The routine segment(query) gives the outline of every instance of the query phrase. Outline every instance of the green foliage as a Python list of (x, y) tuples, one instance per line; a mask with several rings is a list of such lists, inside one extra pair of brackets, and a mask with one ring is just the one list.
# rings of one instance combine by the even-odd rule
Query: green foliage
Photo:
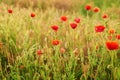
[[(65, 9), (60, 9), (53, 7), (54, 3), (53, 2), (52, 6), (45, 2), (44, 5), (38, 4), (41, 2), (35, 3), (38, 7), (33, 7), (34, 3), (32, 4), (29, 0), (28, 3), (24, 2), (28, 0), (21, 1), (22, 7), (15, 0), (0, 0), (0, 6), (2, 6), (0, 12), (0, 69), (0, 80), (94, 80), (120, 80), (120, 50), (111, 51), (106, 48), (105, 42), (109, 40), (107, 36), (109, 36), (108, 29), (114, 29), (117, 33), (109, 35), (114, 36), (120, 32), (119, 27), (120, 20), (119, 11), (120, 5), (119, 7), (120, 0), (85, 0), (80, 0), (82, 1), (75, 0), (73, 4), (67, 8), (63, 5)], [(71, 29), (70, 24), (76, 17), (80, 17), (81, 21), (76, 29)], [(93, 9), (89, 11), (85, 10), (86, 4), (91, 4), (92, 7), (100, 7), (100, 12), (96, 13), (93, 12)], [(101, 24), (105, 26), (105, 31), (102, 33), (95, 33), (95, 26)], [(61, 15), (65, 15), (69, 18), (66, 22), (62, 22), (59, 20)], [(60, 39), (60, 44), (56, 46), (51, 44), (54, 39)], [(58, 25), (59, 27), (58, 32), (54, 32), (51, 28), (52, 25)], [(104, 13), (108, 14), (108, 19), (103, 19), (102, 16)], [(34, 12), (36, 16), (34, 18), (30, 16), (31, 12)], [(8, 13), (7, 11), (9, 8), (13, 10), (13, 13)], [(40, 55), (36, 53), (39, 48), (42, 52)], [(120, 41), (115, 38), (111, 40)], [(61, 52), (61, 48), (66, 49)], [(110, 11), (115, 11), (114, 13)], [(98, 46), (98, 49), (95, 47)]]

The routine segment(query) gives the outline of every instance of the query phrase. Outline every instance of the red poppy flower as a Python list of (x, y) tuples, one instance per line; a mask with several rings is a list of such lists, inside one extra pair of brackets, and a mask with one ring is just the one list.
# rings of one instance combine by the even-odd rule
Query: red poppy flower
[(35, 13), (31, 13), (31, 17), (35, 17)]
[(80, 18), (76, 18), (73, 20), (77, 23), (80, 23)]
[(87, 10), (91, 10), (92, 6), (91, 8), (91, 5), (86, 5), (85, 8)]
[(61, 18), (61, 21), (65, 21), (63, 22), (67, 21), (67, 17), (65, 16), (61, 16), (60, 20)]
[(24, 65), (20, 65), (19, 67), (20, 69), (24, 69), (26, 67)]
[(8, 13), (12, 13), (13, 12), (12, 9), (8, 9)]
[(112, 36), (108, 36), (108, 38), (110, 41), (113, 37)]
[(99, 46), (96, 46), (96, 49), (99, 49)]
[(50, 27), (55, 31), (59, 31), (58, 30), (59, 27), (56, 25), (54, 25)]
[(115, 32), (115, 30), (113, 29), (111, 29), (107, 32), (110, 34), (114, 34)]
[(108, 16), (109, 15), (105, 14), (103, 15), (102, 16), (103, 20), (104, 19), (108, 18)]
[(37, 54), (40, 55), (42, 54), (42, 51), (41, 50), (37, 50)]
[(65, 53), (66, 49), (65, 51), (65, 48), (61, 48), (60, 51), (61, 53)]
[(98, 32), (103, 32), (105, 28), (103, 25), (98, 25), (96, 26), (95, 27), (95, 31)]
[(52, 43), (53, 45), (57, 45), (61, 42), (58, 40), (53, 40)]
[(77, 24), (75, 23), (71, 23), (70, 25), (72, 29), (75, 29), (77, 26)]
[(116, 35), (116, 37), (119, 41), (120, 39), (120, 35)]
[(97, 7), (96, 7), (92, 10), (95, 12), (99, 12), (101, 10)]
[(120, 47), (119, 46), (118, 42), (114, 41), (107, 41), (106, 43), (106, 47), (110, 50), (116, 50)]

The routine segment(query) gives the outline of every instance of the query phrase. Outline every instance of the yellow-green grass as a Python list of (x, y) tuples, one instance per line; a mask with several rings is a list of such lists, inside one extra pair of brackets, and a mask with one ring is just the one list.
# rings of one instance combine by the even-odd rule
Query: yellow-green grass
[[(0, 4), (0, 6), (4, 6), (0, 8), (0, 42), (0, 64), (1, 62), (0, 69), (0, 79), (3, 80), (93, 80), (91, 79), (98, 80), (113, 80), (120, 79), (120, 75), (119, 50), (113, 51), (109, 51), (106, 47), (106, 46), (105, 42), (108, 41), (107, 35), (108, 37), (108, 30), (111, 29), (116, 29), (114, 30), (118, 33), (113, 34), (115, 35), (120, 33), (120, 22), (119, 15), (117, 15), (117, 12), (113, 13), (110, 12), (113, 10), (118, 10), (120, 9), (113, 6), (111, 11), (109, 8), (105, 9), (101, 8), (100, 7), (100, 12), (96, 13), (95, 13), (91, 11), (86, 11), (85, 12), (84, 7), (79, 7), (84, 10), (85, 14), (81, 13), (83, 12), (71, 11), (59, 10), (53, 7), (47, 8), (46, 10), (42, 10), (37, 8), (34, 9), (30, 7), (29, 8), (25, 8), (9, 6), (4, 4)], [(70, 26), (70, 23), (75, 21), (73, 20), (78, 17), (82, 20), (81, 21), (76, 29), (72, 29)], [(103, 25), (106, 27), (104, 32), (100, 33), (96, 33), (95, 30), (95, 26), (97, 25)], [(59, 18), (63, 15), (68, 16), (68, 20), (65, 22), (61, 22)], [(54, 32), (51, 28), (52, 25), (57, 25), (59, 26), (58, 33)], [(52, 45), (52, 40), (56, 39), (60, 40), (60, 44), (56, 46)], [(105, 13), (106, 13), (110, 16), (106, 19), (102, 19), (102, 17), (101, 16)], [(41, 55), (37, 55), (37, 51), (38, 49), (42, 50), (43, 54)], [(30, 15), (33, 11), (36, 15), (33, 19)], [(10, 14), (7, 11), (8, 9), (12, 9), (14, 13)], [(61, 53), (60, 50), (61, 48), (65, 48), (65, 53)], [(115, 40), (119, 42), (120, 41), (114, 38), (113, 40)], [(99, 46), (98, 50), (95, 46)]]

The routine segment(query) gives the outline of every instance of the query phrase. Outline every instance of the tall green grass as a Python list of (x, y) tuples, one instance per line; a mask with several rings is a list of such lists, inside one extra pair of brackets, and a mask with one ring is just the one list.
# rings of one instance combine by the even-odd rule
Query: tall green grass
[[(109, 2), (105, 1), (106, 2), (98, 1), (92, 1), (91, 4), (95, 4), (93, 6), (99, 6), (101, 11), (99, 13), (95, 13), (91, 11), (87, 13), (84, 9), (85, 4), (89, 3), (90, 2), (86, 0), (86, 2), (79, 7), (75, 7), (71, 9), (72, 11), (59, 10), (53, 7), (49, 7), (45, 10), (41, 10), (37, 8), (34, 9), (30, 7), (29, 8), (25, 8), (10, 6), (4, 4), (0, 4), (0, 6), (3, 6), (0, 11), (1, 12), (0, 17), (0, 44), (1, 42), (0, 49), (0, 79), (3, 80), (119, 80), (120, 78), (120, 63), (119, 50), (114, 51), (110, 51), (106, 49), (105, 43), (108, 39), (107, 38), (109, 29), (114, 28), (118, 34), (119, 32), (119, 23), (120, 19), (118, 13), (111, 15), (112, 14), (108, 8), (110, 7), (114, 9), (114, 7), (114, 6), (109, 6), (109, 4), (113, 4), (117, 6), (119, 6), (117, 2), (111, 0), (110, 2), (111, 3), (107, 4)], [(74, 30), (70, 27), (70, 23), (77, 17), (80, 17), (81, 21), (81, 22), (75, 30)], [(95, 25), (99, 25), (100, 24), (105, 25), (106, 27), (105, 32), (101, 33), (95, 33), (94, 29)], [(65, 15), (69, 18), (67, 22), (62, 22), (59, 20), (61, 15)], [(57, 34), (51, 29), (50, 25), (58, 25), (59, 27)], [(52, 45), (52, 40), (53, 40), (56, 39), (60, 40), (60, 44), (56, 46)], [(107, 13), (110, 14), (108, 19), (104, 20), (101, 17), (103, 13)], [(41, 56), (36, 54), (38, 49), (42, 50), (44, 52)], [(33, 18), (29, 17), (31, 12), (35, 12), (36, 16)], [(14, 11), (11, 15), (6, 11), (10, 8)], [(61, 53), (59, 49), (64, 48), (66, 49), (65, 53)], [(76, 48), (78, 49), (77, 54), (73, 53)], [(95, 46), (99, 46), (98, 50)], [(120, 9), (118, 8), (115, 7), (115, 9)], [(12, 3), (11, 0), (10, 3)]]

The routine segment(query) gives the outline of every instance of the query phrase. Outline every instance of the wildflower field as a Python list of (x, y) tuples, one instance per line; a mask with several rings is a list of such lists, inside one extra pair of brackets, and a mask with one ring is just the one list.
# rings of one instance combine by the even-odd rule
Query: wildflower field
[(0, 0), (0, 80), (120, 80), (120, 0), (47, 0), (6, 0)]

